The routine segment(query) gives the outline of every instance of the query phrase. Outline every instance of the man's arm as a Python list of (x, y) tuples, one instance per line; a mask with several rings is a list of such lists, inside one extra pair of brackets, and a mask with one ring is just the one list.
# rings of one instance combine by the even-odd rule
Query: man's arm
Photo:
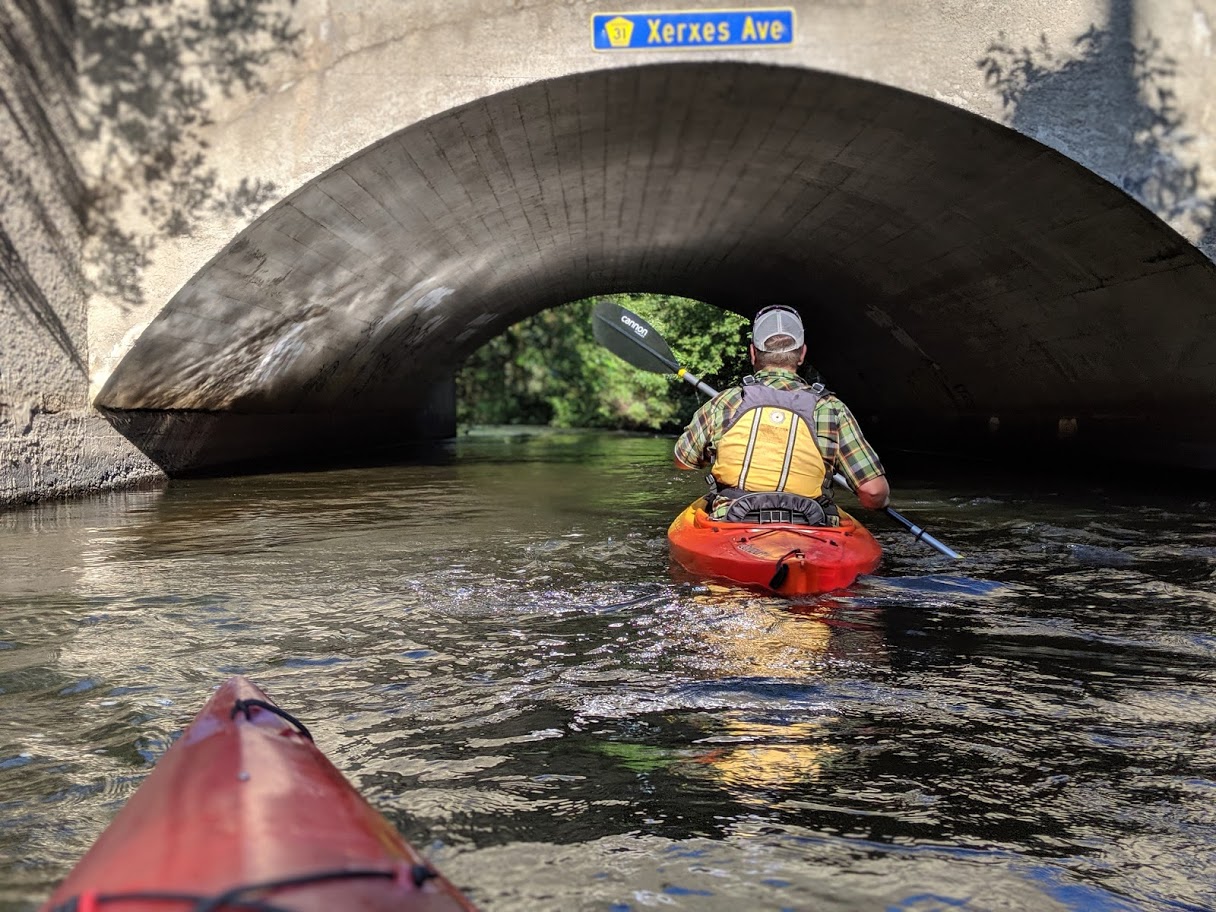
[(674, 464), (677, 469), (692, 470), (704, 468), (712, 464), (713, 458), (712, 446), (714, 425), (717, 408), (715, 399), (711, 399), (700, 407), (694, 415), (690, 423), (677, 440), (674, 449)]
[(881, 510), (889, 504), (890, 488), (885, 475), (881, 475), (876, 478), (872, 478), (857, 485), (855, 490), (859, 501), (863, 507), (873, 510)]
[(705, 467), (710, 464), (707, 452), (707, 444), (699, 430), (698, 424), (694, 415), (694, 421), (685, 430), (677, 440), (674, 450), (673, 461), (676, 468), (683, 470), (693, 470)]
[(839, 449), (837, 455), (837, 466), (853, 487), (862, 506), (872, 510), (881, 510), (889, 504), (890, 487), (885, 475), (885, 471), (875, 451), (865, 438), (855, 418), (842, 401), (834, 400), (837, 407)]

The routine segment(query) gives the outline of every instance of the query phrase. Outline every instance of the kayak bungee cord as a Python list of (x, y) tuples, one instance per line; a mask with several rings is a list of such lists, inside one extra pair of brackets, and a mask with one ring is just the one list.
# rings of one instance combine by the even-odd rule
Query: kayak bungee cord
[[(399, 871), (382, 869), (360, 870), (348, 870), (338, 869), (235, 887), (212, 896), (151, 891), (104, 894), (91, 891), (84, 892), (51, 908), (48, 912), (96, 912), (104, 905), (110, 903), (136, 901), (193, 903), (187, 912), (228, 912), (235, 909), (244, 912), (292, 912), (292, 910), (257, 899), (243, 899), (242, 894), (285, 889), (347, 879), (378, 879), (401, 881), (405, 869)], [(426, 881), (438, 876), (437, 872), (425, 865), (415, 864), (408, 867), (408, 876), (414, 887), (421, 887)]]
[(259, 699), (250, 698), (235, 700), (229, 719), (235, 719), (238, 714), (243, 714), (247, 721), (253, 721), (250, 709), (255, 707), (266, 710), (283, 719), (298, 729), (299, 733), (303, 735), (309, 742), (315, 741), (305, 725), (292, 715), (271, 702)]
[(833, 530), (837, 527), (804, 527), (792, 528), (783, 526), (776, 529), (761, 529), (750, 534), (744, 534), (739, 537), (738, 541), (742, 543), (753, 541), (760, 538), (778, 533), (791, 534), (812, 539), (833, 546), (839, 546), (837, 542), (827, 537), (829, 530)]

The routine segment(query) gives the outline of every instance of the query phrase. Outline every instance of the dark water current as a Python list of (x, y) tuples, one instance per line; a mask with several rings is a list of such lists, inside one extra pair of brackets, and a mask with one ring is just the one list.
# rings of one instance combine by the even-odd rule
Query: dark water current
[(883, 517), (861, 514), (887, 549), (881, 572), (843, 593), (793, 603), (679, 580), (669, 572), (664, 529), (674, 514), (700, 491), (699, 479), (669, 469), (670, 440), (591, 434), (482, 434), (462, 439), (439, 464), (175, 483), (163, 491), (127, 493), (0, 514), (0, 910), (30, 910), (81, 855), (224, 676), (245, 672), (309, 725), (322, 749), (422, 850), (489, 912), (541, 909), (1193, 910), (1216, 905), (1216, 503), (1183, 494), (1126, 496), (1091, 484), (972, 480), (932, 484), (896, 476), (896, 505), (968, 557), (952, 565)]

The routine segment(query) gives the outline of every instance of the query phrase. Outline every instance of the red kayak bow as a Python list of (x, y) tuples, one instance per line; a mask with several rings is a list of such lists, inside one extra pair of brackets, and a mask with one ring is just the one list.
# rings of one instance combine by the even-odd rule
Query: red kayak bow
[(48, 901), (40, 912), (379, 912), (470, 912), (475, 907), (416, 851), (381, 814), (371, 807), (317, 748), (305, 726), (277, 707), (258, 687), (240, 676), (224, 683)]

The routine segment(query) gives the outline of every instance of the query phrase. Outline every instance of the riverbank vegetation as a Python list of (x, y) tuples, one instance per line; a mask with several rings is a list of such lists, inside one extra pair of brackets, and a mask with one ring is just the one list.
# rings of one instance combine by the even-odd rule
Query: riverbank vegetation
[[(703, 398), (691, 386), (675, 377), (646, 373), (623, 362), (600, 346), (593, 338), (591, 312), (598, 298), (579, 301), (542, 312), (518, 323), (471, 355), (457, 374), (458, 422), (464, 426), (517, 424), (604, 428), (640, 431), (674, 432), (683, 428)], [(717, 389), (733, 384), (750, 369), (746, 357), (749, 322), (736, 314), (690, 299), (654, 294), (620, 294), (609, 298), (645, 318), (664, 336), (683, 366)]]

